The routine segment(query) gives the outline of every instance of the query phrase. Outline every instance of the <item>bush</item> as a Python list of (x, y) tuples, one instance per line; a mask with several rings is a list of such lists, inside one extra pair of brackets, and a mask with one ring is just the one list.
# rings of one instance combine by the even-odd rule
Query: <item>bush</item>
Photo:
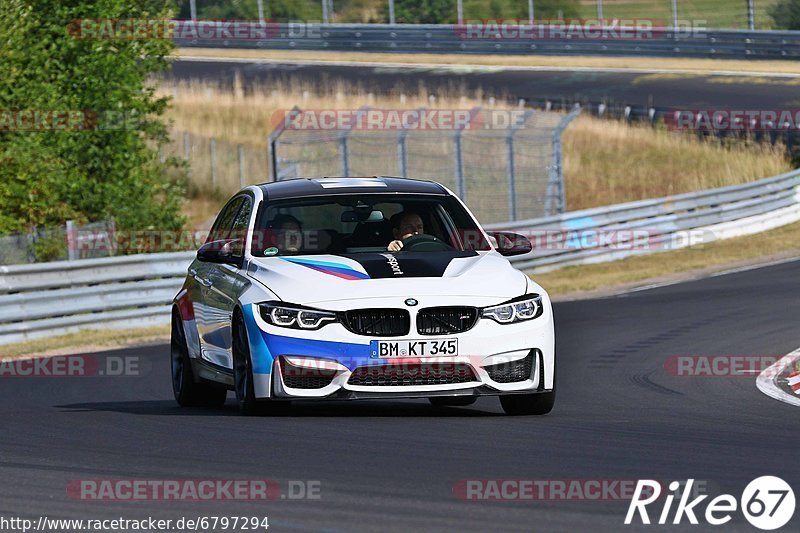
[(800, 0), (780, 0), (775, 4), (769, 7), (768, 13), (775, 23), (775, 27), (779, 29), (800, 30)]
[[(157, 19), (171, 16), (164, 7), (170, 2), (123, 0), (62, 0), (3, 0), (0, 4), (0, 65), (5, 79), (0, 88), (0, 113), (5, 113), (0, 124), (0, 232), (18, 231), (31, 226), (56, 226), (69, 217), (79, 222), (115, 218), (119, 229), (179, 229), (183, 222), (179, 214), (184, 185), (182, 180), (166, 180), (165, 173), (178, 165), (172, 161), (160, 163), (156, 146), (167, 139), (167, 129), (162, 118), (168, 102), (155, 96), (154, 88), (147, 83), (151, 74), (169, 67), (165, 56), (174, 48), (170, 40), (79, 40), (69, 33), (75, 20), (132, 18)], [(73, 122), (74, 128), (43, 126), (35, 131), (19, 131), (16, 119), (20, 110), (48, 117), (77, 115), (87, 120)]]

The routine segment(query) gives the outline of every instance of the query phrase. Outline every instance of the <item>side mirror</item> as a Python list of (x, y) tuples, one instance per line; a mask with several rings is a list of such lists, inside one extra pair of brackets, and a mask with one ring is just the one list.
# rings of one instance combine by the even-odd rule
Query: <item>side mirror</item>
[(228, 239), (209, 242), (201, 246), (197, 253), (197, 259), (203, 262), (222, 264), (229, 264), (241, 268), (244, 243), (243, 239)]
[(532, 251), (532, 245), (530, 241), (527, 237), (511, 232), (487, 232), (488, 235), (496, 241), (496, 248), (499, 253), (504, 256), (512, 256), (525, 254)]

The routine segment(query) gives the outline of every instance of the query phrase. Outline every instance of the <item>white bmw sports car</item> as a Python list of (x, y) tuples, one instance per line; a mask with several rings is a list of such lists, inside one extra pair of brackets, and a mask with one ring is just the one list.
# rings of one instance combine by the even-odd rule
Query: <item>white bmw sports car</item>
[(225, 205), (213, 226), (208, 240), (201, 248), (173, 305), (171, 363), (174, 396), (180, 405), (221, 405), (232, 388), (243, 414), (288, 405), (287, 400), (394, 398), (428, 398), (434, 406), (471, 404), (481, 395), (497, 395), (508, 414), (547, 414), (553, 407), (555, 392), (554, 330), (551, 303), (545, 291), (503, 257), (532, 251), (529, 239), (508, 232), (485, 232), (464, 204), (450, 190), (435, 182), (386, 177), (297, 179), (244, 188)]

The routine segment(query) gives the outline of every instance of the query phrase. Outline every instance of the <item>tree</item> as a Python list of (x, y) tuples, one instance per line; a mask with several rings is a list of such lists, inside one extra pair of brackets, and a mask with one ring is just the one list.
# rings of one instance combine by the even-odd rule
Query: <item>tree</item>
[(800, 30), (800, 0), (780, 0), (768, 9), (768, 13), (775, 23), (775, 27), (779, 29)]
[[(81, 20), (138, 19), (169, 19), (168, 1), (106, 0), (3, 0), (0, 4), (0, 71), (4, 77), (0, 94), (0, 232), (20, 231), (33, 225), (61, 225), (67, 217), (86, 222), (114, 217), (120, 229), (180, 229), (184, 220), (178, 215), (183, 194), (183, 180), (166, 179), (168, 171), (176, 175), (177, 162), (160, 163), (156, 146), (167, 139), (167, 129), (162, 117), (169, 101), (156, 96), (154, 87), (148, 82), (152, 73), (168, 68), (167, 55), (174, 49), (170, 40), (161, 38), (137, 40), (77, 38)], [(34, 117), (30, 123), (21, 120), (25, 114)]]

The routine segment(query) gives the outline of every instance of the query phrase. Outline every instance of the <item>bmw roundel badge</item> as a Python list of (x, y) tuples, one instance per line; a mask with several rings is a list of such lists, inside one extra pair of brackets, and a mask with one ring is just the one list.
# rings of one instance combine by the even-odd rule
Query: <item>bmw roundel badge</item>
[(414, 306), (418, 305), (418, 301), (416, 299), (412, 298), (407, 298), (404, 303), (408, 306)]

